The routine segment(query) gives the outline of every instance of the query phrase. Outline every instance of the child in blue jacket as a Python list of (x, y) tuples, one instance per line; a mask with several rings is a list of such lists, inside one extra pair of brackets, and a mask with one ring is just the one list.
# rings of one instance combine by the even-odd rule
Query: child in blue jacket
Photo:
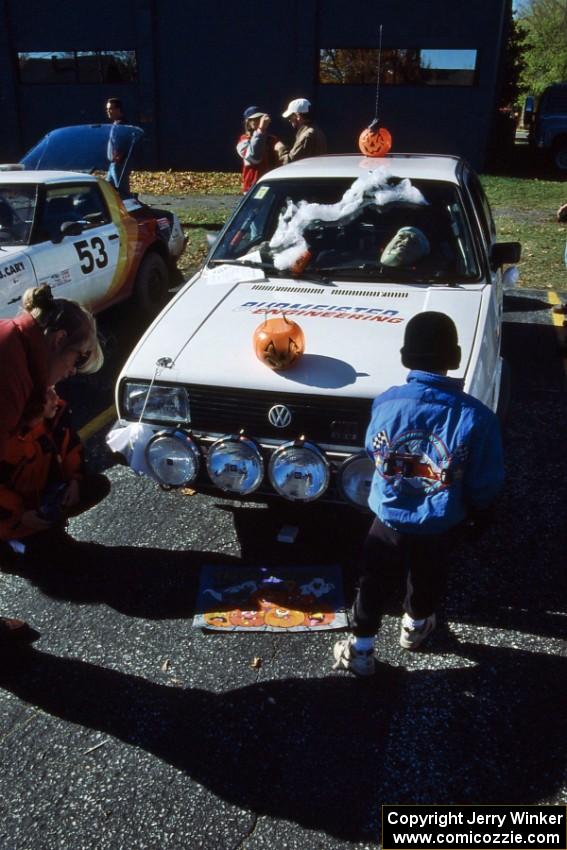
[(375, 673), (374, 642), (380, 623), (389, 578), (401, 572), (406, 578), (400, 645), (407, 650), (416, 650), (436, 626), (435, 611), (446, 586), (450, 552), (468, 521), (480, 529), (488, 520), (491, 506), (503, 483), (503, 461), (499, 420), (488, 407), (463, 391), (463, 380), (447, 377), (447, 371), (459, 368), (461, 356), (455, 324), (447, 315), (431, 311), (418, 314), (408, 322), (401, 351), (403, 365), (410, 369), (405, 386), (392, 387), (374, 400), (365, 446), (375, 465), (369, 504), (376, 516), (368, 534), (363, 551), (360, 581), (352, 612), (352, 635), (334, 644), (335, 669), (343, 668), (363, 677)]

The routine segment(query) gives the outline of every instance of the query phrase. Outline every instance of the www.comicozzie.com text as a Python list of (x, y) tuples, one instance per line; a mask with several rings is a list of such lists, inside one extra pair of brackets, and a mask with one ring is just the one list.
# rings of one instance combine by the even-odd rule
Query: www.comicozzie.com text
[(387, 824), (399, 826), (422, 827), (437, 825), (443, 828), (453, 825), (470, 825), (481, 826), (492, 825), (501, 828), (508, 822), (510, 826), (545, 825), (560, 825), (564, 823), (565, 814), (554, 812), (547, 813), (543, 812), (513, 811), (501, 813), (478, 813), (473, 809), (468, 816), (463, 811), (457, 812), (419, 814), (415, 813), (407, 814), (391, 810), (387, 814)]

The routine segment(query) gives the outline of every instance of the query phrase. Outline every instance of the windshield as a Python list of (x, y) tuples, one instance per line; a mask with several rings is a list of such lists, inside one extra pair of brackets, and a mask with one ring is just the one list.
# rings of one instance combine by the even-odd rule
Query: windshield
[(37, 186), (28, 184), (20, 185), (9, 184), (0, 186), (0, 249), (4, 246), (23, 245), (28, 244), (36, 208)]
[(470, 232), (457, 187), (448, 181), (400, 180), (379, 169), (356, 179), (268, 180), (253, 188), (229, 225), (211, 258), (211, 262), (240, 262), (284, 274), (331, 274), (336, 278), (391, 280), (448, 283), (479, 278), (479, 272)]

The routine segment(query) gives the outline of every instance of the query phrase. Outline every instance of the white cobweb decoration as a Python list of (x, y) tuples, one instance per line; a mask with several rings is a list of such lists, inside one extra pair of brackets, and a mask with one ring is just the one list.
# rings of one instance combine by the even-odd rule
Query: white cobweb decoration
[(274, 251), (273, 261), (276, 268), (282, 270), (290, 268), (308, 249), (307, 243), (303, 235), (306, 229), (315, 221), (323, 223), (344, 223), (356, 217), (363, 208), (372, 205), (379, 207), (395, 202), (426, 206), (427, 202), (421, 192), (406, 178), (394, 184), (390, 182), (394, 176), (385, 168), (381, 167), (359, 176), (344, 194), (341, 200), (334, 204), (318, 204), (301, 201), (297, 204), (289, 200), (286, 208), (280, 215), (278, 225), (269, 243), (270, 248)]

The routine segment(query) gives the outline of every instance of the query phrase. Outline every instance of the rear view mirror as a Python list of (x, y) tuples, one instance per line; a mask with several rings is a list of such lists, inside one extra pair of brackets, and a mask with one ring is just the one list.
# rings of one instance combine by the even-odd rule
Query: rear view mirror
[(491, 268), (496, 269), (505, 264), (514, 264), (520, 261), (521, 253), (521, 243), (517, 242), (494, 243), (491, 250), (490, 257)]

